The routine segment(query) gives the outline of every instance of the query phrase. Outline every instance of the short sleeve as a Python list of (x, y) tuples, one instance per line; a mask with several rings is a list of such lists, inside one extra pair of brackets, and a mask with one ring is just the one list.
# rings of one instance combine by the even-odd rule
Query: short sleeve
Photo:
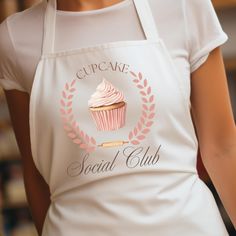
[(7, 24), (7, 20), (4, 21), (4, 22), (0, 24), (0, 87), (1, 87), (6, 90), (12, 90), (14, 89), (26, 92), (22, 84), (19, 83), (19, 77), (21, 73), (20, 72), (17, 62), (17, 60), (11, 38), (9, 33)]
[(211, 0), (186, 0), (185, 6), (186, 6), (185, 12), (186, 18), (186, 27), (187, 37), (189, 49), (189, 53), (190, 73), (191, 73), (201, 66), (206, 60), (210, 52), (215, 48), (223, 44), (228, 40), (228, 36), (223, 30), (216, 13)]

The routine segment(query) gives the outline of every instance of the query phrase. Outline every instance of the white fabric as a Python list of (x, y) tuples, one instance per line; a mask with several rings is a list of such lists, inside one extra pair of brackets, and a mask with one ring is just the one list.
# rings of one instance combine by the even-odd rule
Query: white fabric
[[(161, 37), (164, 41), (178, 69), (184, 78), (188, 81), (191, 73), (199, 67), (206, 59), (210, 51), (216, 47), (223, 44), (227, 40), (227, 36), (223, 31), (215, 13), (214, 9), (210, 0), (149, 0), (155, 22)], [(35, 72), (36, 67), (40, 59), (43, 34), (43, 18), (45, 10), (45, 4), (41, 3), (21, 13), (14, 14), (0, 25), (0, 85), (6, 89), (17, 89), (30, 93)], [(57, 51), (82, 47), (106, 42), (124, 40), (136, 40), (145, 39), (133, 5), (132, 0), (126, 0), (113, 6), (98, 10), (82, 12), (71, 12), (57, 11), (57, 16), (55, 50)]]
[[(43, 226), (43, 236), (73, 236), (77, 235), (88, 236), (154, 235), (171, 236), (175, 234), (197, 236), (224, 236), (228, 235), (211, 192), (199, 178), (196, 169), (196, 161), (198, 145), (191, 118), (189, 103), (190, 89), (171, 56), (155, 25), (147, 0), (134, 0), (145, 37), (141, 40), (118, 41), (99, 44), (72, 50), (56, 51), (53, 43), (54, 33), (56, 11), (52, 7), (56, 0), (49, 0), (44, 32), (51, 37), (44, 37), (43, 54), (37, 68), (31, 93), (30, 108), (30, 134), (33, 158), (38, 169), (50, 187), (52, 201)], [(123, 99), (122, 108), (119, 103), (92, 108), (88, 106), (88, 102), (95, 91), (102, 96), (93, 98), (102, 101)], [(108, 86), (99, 86), (104, 78), (109, 82)], [(107, 130), (102, 130), (107, 124)], [(115, 96), (123, 93), (124, 96)]]

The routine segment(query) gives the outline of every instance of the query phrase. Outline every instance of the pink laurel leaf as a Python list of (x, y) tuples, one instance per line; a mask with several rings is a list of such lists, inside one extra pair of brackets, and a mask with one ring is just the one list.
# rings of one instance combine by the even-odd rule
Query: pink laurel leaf
[(89, 147), (84, 150), (88, 153), (90, 153), (91, 152)]
[(146, 93), (144, 91), (140, 91), (140, 94), (144, 96), (146, 96)]
[(142, 128), (142, 123), (140, 121), (138, 124), (138, 130), (141, 130)]
[(142, 85), (138, 85), (136, 86), (140, 89), (143, 89), (143, 86)]
[(96, 141), (92, 136), (90, 139), (92, 144), (96, 145)]
[(152, 104), (149, 109), (149, 111), (153, 111), (155, 107), (155, 104)]
[(82, 149), (86, 149), (88, 147), (87, 144), (83, 143), (81, 143), (80, 146)]
[(150, 121), (146, 123), (146, 126), (149, 127), (153, 124), (153, 121)]
[(142, 73), (140, 71), (138, 74), (139, 80), (142, 80)]
[(88, 144), (89, 142), (89, 137), (86, 133), (85, 138), (85, 140)]
[(83, 139), (84, 135), (84, 133), (81, 129), (80, 131), (80, 135)]
[(140, 140), (142, 140), (146, 137), (144, 135), (140, 135), (136, 137)]
[(132, 131), (130, 132), (128, 138), (129, 136), (129, 140), (131, 140), (133, 137), (133, 132)]
[(80, 144), (81, 142), (81, 140), (77, 138), (78, 139), (74, 139), (73, 142), (76, 144)]
[(71, 131), (71, 127), (70, 127), (66, 125), (65, 124), (64, 129), (67, 131)]
[(148, 100), (144, 97), (142, 97), (142, 101), (145, 103), (148, 103)]
[(152, 95), (149, 99), (150, 104), (152, 101), (153, 103), (154, 97), (154, 95)]
[(69, 86), (67, 82), (65, 86), (66, 90), (69, 90)]
[(136, 79), (132, 81), (135, 83), (139, 83), (139, 80)]
[(63, 98), (65, 98), (66, 100), (67, 96), (65, 92), (64, 90), (62, 93)]
[(147, 90), (147, 91), (148, 96), (151, 92), (151, 87), (149, 86)]
[(72, 132), (70, 132), (69, 134), (68, 132), (68, 137), (72, 138), (72, 139), (76, 137), (76, 134)]
[(134, 145), (136, 145), (140, 143), (140, 142), (136, 140), (132, 140), (131, 143)]
[(155, 115), (155, 113), (151, 113), (148, 117), (150, 119), (152, 119)]
[(144, 134), (146, 134), (151, 130), (147, 128), (143, 129), (142, 132)]
[(75, 91), (75, 88), (72, 88), (68, 91), (73, 92)]
[(73, 80), (71, 83), (71, 87), (73, 87), (74, 83), (75, 85), (76, 80)]
[(140, 117), (142, 118), (140, 120), (143, 125), (145, 121), (144, 117)]
[(147, 105), (145, 104), (142, 105), (143, 109), (147, 111), (148, 109)]
[(63, 99), (62, 98), (60, 102), (63, 107), (65, 107), (65, 103)]
[(72, 108), (71, 108), (67, 110), (67, 114), (70, 114), (72, 112)]
[(72, 101), (68, 102), (66, 106), (69, 107), (72, 105)]
[(138, 132), (137, 128), (135, 126), (134, 131), (134, 135), (136, 136)]
[(147, 85), (147, 79), (145, 79), (144, 82), (144, 87), (148, 86)]
[(66, 113), (64, 109), (60, 109), (61, 114), (65, 115)]
[(147, 113), (144, 111), (142, 111), (143, 118), (144, 116), (146, 118), (147, 117)]
[(73, 98), (73, 95), (69, 95), (68, 98), (69, 100)]
[(133, 75), (134, 77), (138, 77), (137, 76), (134, 72), (130, 71), (131, 75)]
[(75, 129), (78, 125), (79, 124), (75, 121), (74, 122), (73, 120), (72, 125)]

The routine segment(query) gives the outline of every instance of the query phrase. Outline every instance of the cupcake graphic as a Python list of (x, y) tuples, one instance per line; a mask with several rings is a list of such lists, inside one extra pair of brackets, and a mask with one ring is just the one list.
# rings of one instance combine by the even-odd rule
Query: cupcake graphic
[(122, 92), (117, 89), (109, 82), (104, 78), (103, 78), (102, 82), (98, 85), (95, 92), (91, 96), (88, 102), (89, 109), (93, 120), (95, 123), (97, 130), (102, 131), (117, 130), (125, 125), (125, 120), (127, 103), (124, 100), (124, 96)]

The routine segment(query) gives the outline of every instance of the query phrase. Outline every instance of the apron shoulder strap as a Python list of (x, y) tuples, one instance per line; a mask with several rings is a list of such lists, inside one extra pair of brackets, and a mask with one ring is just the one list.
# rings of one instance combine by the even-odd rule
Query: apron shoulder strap
[[(56, 17), (57, 1), (55, 0), (44, 0), (47, 4), (44, 20), (44, 31), (43, 38), (42, 51), (42, 55), (48, 54), (54, 52), (55, 32), (56, 21)], [(157, 29), (148, 0), (133, 0), (137, 13), (147, 40), (158, 40), (159, 38), (158, 30)]]
[(144, 32), (147, 40), (157, 40), (159, 39), (159, 35), (157, 27), (149, 4), (148, 0), (133, 0), (142, 26)]
[(56, 19), (56, 11), (57, 7), (56, 4), (56, 0), (45, 0), (45, 1), (47, 5), (44, 18), (44, 27), (43, 31), (44, 31), (43, 35), (42, 54), (43, 55), (54, 52), (55, 33)]

